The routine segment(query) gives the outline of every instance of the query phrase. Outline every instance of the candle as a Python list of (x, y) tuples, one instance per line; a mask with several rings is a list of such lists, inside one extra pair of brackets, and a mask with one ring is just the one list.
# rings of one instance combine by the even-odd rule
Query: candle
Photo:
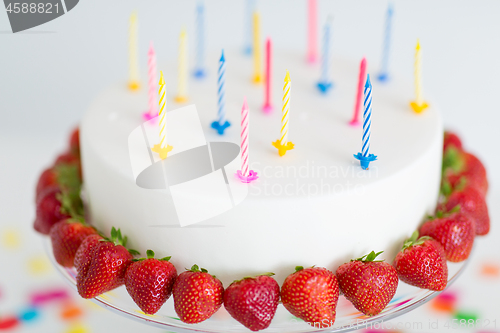
[(290, 109), (291, 85), (291, 81), (288, 69), (284, 80), (283, 93), (283, 99), (282, 114), (280, 135), (280, 139), (272, 143), (274, 147), (278, 149), (279, 156), (284, 156), (287, 150), (290, 150), (294, 148), (294, 144), (288, 140), (289, 119)]
[(175, 102), (180, 103), (185, 103), (188, 101), (187, 90), (187, 40), (186, 42), (187, 36), (186, 31), (183, 29), (181, 32), (179, 40), (179, 47), (178, 70), (178, 92), (175, 98)]
[(139, 79), (138, 61), (137, 50), (137, 14), (134, 10), (130, 17), (129, 26), (129, 79), (128, 86), (130, 90), (136, 90), (140, 88)]
[(362, 146), (362, 150), (360, 153), (353, 155), (356, 159), (360, 160), (361, 167), (365, 170), (369, 168), (369, 163), (377, 159), (377, 155), (369, 154), (370, 144), (371, 129), (372, 107), (372, 87), (369, 76), (368, 74), (364, 88), (364, 102), (363, 125)]
[(308, 0), (308, 54), (307, 58), (309, 63), (315, 63), (317, 60), (317, 0)]
[(360, 64), (360, 69), (359, 74), (357, 91), (356, 96), (354, 112), (353, 117), (349, 124), (352, 126), (358, 126), (360, 125), (359, 118), (359, 113), (361, 106), (361, 102), (363, 90), (364, 79), (366, 75), (366, 58), (363, 58)]
[(265, 69), (265, 100), (263, 108), (263, 112), (267, 113), (271, 112), (273, 108), (272, 106), (271, 97), (271, 71), (272, 43), (271, 38), (267, 38), (266, 43)]
[(167, 144), (166, 135), (166, 93), (164, 77), (162, 71), (160, 71), (159, 90), (158, 88), (159, 102), (158, 114), (159, 122), (159, 134), (160, 142), (153, 147), (151, 151), (158, 153), (161, 159), (167, 158), (167, 154), (174, 148)]
[(318, 89), (323, 93), (327, 93), (332, 86), (333, 85), (329, 75), (330, 65), (330, 39), (331, 21), (330, 17), (325, 24), (324, 28), (323, 37), (323, 46), (321, 62), (321, 77), (317, 85)]
[(205, 20), (204, 5), (200, 2), (197, 7), (196, 26), (196, 38), (197, 36), (196, 45), (196, 64), (194, 74), (195, 78), (202, 78), (206, 75), (205, 68), (205, 38), (204, 34), (205, 28)]
[(411, 102), (410, 104), (415, 113), (420, 113), (425, 110), (429, 106), (423, 99), (422, 92), (421, 67), (421, 50), (419, 40), (417, 40), (416, 50), (415, 55), (414, 72), (415, 80), (415, 101)]
[(222, 49), (222, 53), (219, 61), (218, 76), (218, 80), (217, 84), (218, 88), (217, 95), (218, 99), (217, 104), (218, 108), (217, 119), (216, 121), (212, 122), (211, 127), (215, 129), (218, 133), (220, 135), (224, 134), (225, 129), (231, 125), (226, 119), (225, 90), (225, 75), (226, 67), (224, 53)]
[(244, 183), (248, 183), (258, 178), (257, 173), (252, 170), (249, 170), (249, 146), (248, 142), (249, 132), (249, 115), (247, 103), (244, 97), (244, 101), (241, 114), (241, 133), (240, 137), (241, 143), (241, 170), (238, 170), (236, 174), (239, 179)]
[(151, 119), (157, 115), (157, 103), (156, 86), (157, 78), (156, 73), (157, 69), (156, 64), (156, 56), (153, 44), (151, 41), (148, 53), (148, 110), (143, 114), (144, 118), (148, 120)]
[(252, 42), (253, 20), (253, 14), (255, 11), (255, 0), (247, 0), (246, 3), (246, 11), (245, 15), (246, 21), (244, 32), (245, 32), (244, 41), (244, 53), (248, 55), (252, 55)]
[(388, 68), (389, 54), (390, 47), (391, 31), (392, 19), (393, 9), (392, 4), (389, 4), (387, 9), (385, 26), (384, 35), (383, 47), (382, 52), (382, 57), (380, 74), (378, 76), (378, 80), (382, 82), (386, 82), (389, 78)]
[(256, 11), (253, 16), (253, 52), (254, 66), (254, 70), (253, 83), (258, 84), (262, 82), (262, 71), (261, 58), (260, 35), (260, 16)]

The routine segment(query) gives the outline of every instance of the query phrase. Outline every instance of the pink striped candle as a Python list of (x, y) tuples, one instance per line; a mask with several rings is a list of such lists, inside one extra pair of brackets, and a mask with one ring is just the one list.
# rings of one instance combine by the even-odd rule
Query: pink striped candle
[(273, 108), (272, 106), (271, 99), (271, 75), (272, 47), (272, 43), (271, 38), (268, 37), (266, 41), (266, 51), (265, 74), (265, 100), (263, 108), (263, 112), (267, 113), (271, 112)]
[(148, 110), (142, 115), (147, 121), (158, 115), (158, 111), (157, 106), (158, 105), (156, 88), (157, 82), (157, 78), (156, 74), (157, 70), (156, 61), (156, 56), (153, 44), (153, 42), (150, 42), (150, 47), (148, 53)]
[(307, 59), (309, 63), (315, 63), (317, 60), (317, 4), (317, 0), (308, 0), (308, 54)]
[(358, 85), (355, 104), (354, 112), (352, 120), (348, 123), (352, 126), (358, 126), (360, 125), (359, 116), (361, 106), (361, 102), (363, 93), (363, 86), (365, 81), (366, 73), (366, 58), (363, 58), (360, 64), (360, 69), (359, 74)]
[(249, 183), (254, 180), (258, 179), (257, 173), (252, 170), (249, 170), (249, 146), (248, 142), (249, 132), (249, 115), (247, 102), (245, 97), (241, 113), (241, 133), (240, 137), (241, 141), (241, 170), (238, 170), (236, 176), (244, 183)]

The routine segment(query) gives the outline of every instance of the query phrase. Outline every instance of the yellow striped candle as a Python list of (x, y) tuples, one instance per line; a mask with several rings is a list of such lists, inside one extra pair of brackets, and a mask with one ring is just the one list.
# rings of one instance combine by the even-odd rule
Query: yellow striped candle
[(260, 39), (260, 16), (258, 12), (254, 12), (253, 17), (253, 49), (254, 71), (253, 81), (255, 84), (259, 84), (263, 81), (262, 68), (261, 50)]
[(187, 78), (188, 74), (187, 61), (187, 35), (185, 30), (183, 29), (180, 35), (179, 42), (178, 77), (178, 92), (175, 98), (175, 102), (180, 103), (185, 103), (188, 101), (187, 90)]
[(162, 71), (160, 71), (160, 76), (158, 93), (159, 97), (159, 107), (158, 111), (159, 125), (159, 137), (160, 141), (159, 144), (155, 144), (151, 151), (158, 153), (161, 159), (167, 158), (167, 154), (174, 148), (167, 144), (166, 135), (166, 93), (164, 77)]
[(279, 156), (284, 156), (287, 150), (290, 150), (294, 148), (294, 144), (288, 140), (289, 124), (290, 107), (291, 87), (291, 81), (288, 69), (284, 80), (283, 93), (283, 99), (281, 125), (280, 135), (280, 139), (274, 142), (273, 141), (273, 146), (278, 149)]
[(418, 39), (417, 42), (415, 56), (414, 68), (415, 90), (415, 101), (411, 102), (410, 104), (415, 113), (420, 113), (425, 110), (429, 105), (423, 100), (422, 91), (421, 67), (421, 49), (420, 44)]
[(139, 79), (138, 59), (137, 50), (137, 45), (138, 41), (137, 34), (138, 36), (137, 29), (138, 31), (137, 24), (137, 14), (134, 10), (130, 17), (129, 28), (129, 79), (128, 86), (130, 90), (136, 90), (140, 88)]

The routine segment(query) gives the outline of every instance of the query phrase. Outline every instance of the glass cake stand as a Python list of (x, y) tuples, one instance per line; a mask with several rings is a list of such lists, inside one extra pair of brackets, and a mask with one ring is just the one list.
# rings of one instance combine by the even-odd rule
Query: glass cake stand
[[(351, 303), (342, 296), (338, 300), (336, 319), (333, 326), (325, 329), (314, 328), (303, 321), (291, 315), (283, 306), (279, 305), (275, 316), (270, 326), (264, 331), (269, 333), (282, 332), (292, 333), (335, 332), (347, 332), (365, 328), (375, 328), (379, 325), (419, 307), (437, 296), (440, 292), (425, 290), (410, 286), (400, 281), (397, 291), (393, 299), (381, 313), (372, 317), (366, 316), (355, 309)], [(165, 329), (171, 332), (185, 333), (192, 332), (214, 333), (231, 332), (251, 332), (232, 318), (223, 307), (209, 319), (199, 324), (186, 324), (179, 320), (175, 312), (172, 296), (155, 315), (146, 315), (141, 311), (128, 294), (124, 286), (92, 299), (94, 303), (120, 315), (155, 327)], [(57, 264), (52, 253), (50, 238), (45, 237), (44, 244), (47, 253), (56, 269), (76, 291), (76, 272), (75, 268), (67, 269)], [(448, 263), (449, 274), (448, 287), (455, 281), (464, 270), (468, 261), (460, 263)]]

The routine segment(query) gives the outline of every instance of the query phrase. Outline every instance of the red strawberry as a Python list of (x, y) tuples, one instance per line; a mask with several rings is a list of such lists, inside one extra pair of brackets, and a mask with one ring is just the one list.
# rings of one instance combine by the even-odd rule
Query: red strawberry
[(246, 277), (241, 280), (233, 282), (224, 292), (224, 305), (229, 314), (235, 319), (249, 329), (253, 331), (263, 330), (269, 326), (275, 314), (279, 302), (280, 290), (278, 283), (271, 277), (274, 273), (270, 273), (254, 277)]
[(296, 272), (288, 276), (284, 281), (281, 292), (281, 299), (284, 306), (291, 314), (305, 321), (310, 325), (316, 328), (322, 328), (331, 327), (335, 321), (337, 303), (339, 295), (339, 288), (337, 280), (334, 274), (325, 268), (318, 267), (304, 268), (300, 266), (296, 266)]
[(427, 236), (418, 238), (419, 234), (416, 230), (410, 239), (405, 242), (403, 247), (394, 260), (393, 265), (396, 269), (400, 280), (410, 285), (424, 289), (428, 289), (436, 291), (441, 291), (446, 287), (448, 278), (448, 270), (446, 261), (446, 257), (443, 247), (435, 240)]
[(423, 224), (420, 229), (420, 236), (429, 236), (436, 240), (443, 246), (448, 261), (455, 262), (459, 262), (467, 259), (472, 249), (475, 233), (474, 224), (468, 215), (458, 212), (453, 212), (442, 216), (440, 214), (434, 219), (428, 221)]
[(460, 138), (454, 133), (447, 131), (444, 132), (443, 152), (445, 152), (449, 147), (453, 147), (459, 150), (462, 150), (462, 143)]
[(36, 202), (40, 197), (43, 191), (50, 187), (56, 187), (68, 189), (73, 189), (78, 192), (81, 185), (81, 180), (78, 173), (78, 167), (74, 165), (61, 163), (61, 164), (54, 166), (43, 171), (39, 178), (36, 188)]
[(398, 285), (398, 278), (396, 270), (393, 266), (382, 261), (375, 261), (376, 257), (383, 252), (376, 253), (372, 251), (371, 253), (360, 258), (351, 261), (342, 265), (337, 269), (336, 273), (340, 289), (348, 300), (360, 311), (369, 316), (376, 315), (382, 311), (394, 296)]
[(490, 227), (490, 220), (486, 200), (479, 190), (474, 187), (467, 187), (460, 191), (453, 192), (448, 198), (444, 206), (444, 211), (451, 211), (455, 206), (460, 206), (460, 212), (469, 215), (475, 227), (475, 235), (484, 235), (488, 234)]
[(56, 260), (61, 266), (68, 267), (73, 267), (74, 263), (75, 255), (82, 241), (89, 235), (98, 233), (93, 227), (92, 227), (79, 220), (67, 219), (68, 220), (63, 220), (55, 224), (50, 230), (50, 234), (54, 256)]
[(79, 133), (79, 129), (77, 126), (71, 133), (70, 135), (69, 144), (70, 151), (75, 155), (79, 156), (80, 154), (80, 146)]
[(153, 250), (147, 250), (147, 258), (134, 259), (132, 264), (127, 269), (125, 276), (125, 285), (128, 292), (135, 302), (144, 313), (149, 314), (153, 314), (158, 311), (171, 295), (174, 283), (177, 276), (177, 271), (173, 264), (169, 262), (170, 257), (166, 257), (161, 259), (155, 259)]
[(48, 188), (40, 194), (40, 197), (36, 205), (36, 216), (34, 224), (34, 229), (39, 232), (43, 234), (49, 234), (51, 227), (55, 224), (60, 221), (71, 217), (63, 207), (61, 201), (62, 193), (60, 189), (56, 187), (51, 187), (53, 188)]
[(488, 185), (486, 169), (480, 160), (472, 154), (458, 150), (454, 148), (449, 148), (443, 156), (443, 174), (445, 181), (449, 182), (452, 188), (456, 188), (464, 177), (467, 181), (468, 185), (467, 187), (475, 187), (484, 195), (486, 195), (489, 185)]
[(74, 154), (70, 151), (61, 154), (57, 157), (55, 162), (54, 165), (66, 164), (75, 165), (80, 165), (80, 158), (79, 156)]
[(193, 265), (191, 269), (180, 274), (175, 281), (173, 289), (173, 294), (175, 310), (181, 321), (192, 324), (201, 322), (211, 317), (221, 306), (223, 302), (223, 295), (224, 289), (222, 283), (214, 276), (210, 275), (206, 269), (199, 269), (197, 265)]
[(43, 171), (38, 180), (36, 188), (36, 197), (35, 202), (37, 202), (40, 197), (40, 194), (46, 189), (50, 187), (58, 187), (57, 176), (57, 174), (54, 168), (48, 168)]
[(123, 239), (120, 231), (112, 227), (111, 235), (111, 239), (100, 240), (91, 250), (91, 261), (86, 270), (81, 268), (76, 278), (78, 291), (81, 297), (86, 298), (92, 298), (125, 284), (125, 275), (127, 268), (132, 262), (133, 256), (125, 247), (127, 239), (125, 236)]
[(91, 262), (93, 249), (99, 242), (103, 237), (98, 234), (94, 234), (86, 237), (82, 242), (78, 248), (76, 252), (74, 262), (74, 266), (79, 275), (80, 274), (85, 275)]

